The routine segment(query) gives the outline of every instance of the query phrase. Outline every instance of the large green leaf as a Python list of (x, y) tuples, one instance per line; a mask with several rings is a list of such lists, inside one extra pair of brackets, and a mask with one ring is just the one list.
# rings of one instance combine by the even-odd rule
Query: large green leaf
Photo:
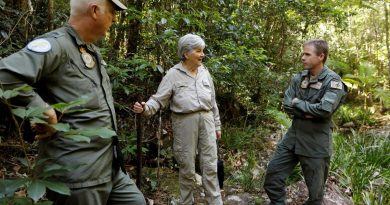
[(22, 179), (10, 180), (6, 180), (8, 179), (2, 180), (0, 180), (0, 198), (6, 196), (12, 196), (16, 190), (26, 184), (28, 180), (24, 178), (20, 178)]
[(93, 129), (89, 129), (81, 130), (80, 134), (83, 135), (91, 137), (94, 136), (98, 136), (102, 138), (110, 138), (116, 135), (116, 132), (108, 128), (104, 127), (103, 128)]
[(26, 111), (26, 109), (18, 108), (14, 109), (12, 109), (12, 113), (17, 116), (23, 119), (27, 116)]
[(39, 175), (40, 178), (45, 178), (50, 177), (55, 175), (58, 176), (64, 175), (68, 173), (75, 168), (64, 166), (57, 164), (50, 164), (46, 166), (45, 166), (43, 170)]
[(70, 195), (70, 190), (65, 184), (65, 183), (60, 182), (56, 182), (43, 180), (42, 183), (46, 186), (51, 190), (60, 194), (66, 195)]
[[(2, 91), (4, 90), (0, 89), (0, 98), (2, 98), (6, 99), (6, 100), (14, 97), (20, 94), (20, 91), (22, 91), (26, 92), (31, 90), (33, 88), (27, 85), (22, 85), (24, 86), (21, 86), (17, 88), (10, 90)], [(1, 0), (0, 3), (1, 5)]]
[(69, 110), (71, 109), (82, 105), (88, 102), (90, 98), (87, 96), (81, 96), (80, 99), (73, 101), (72, 101), (68, 103), (59, 103), (52, 105), (51, 106), (55, 109), (62, 113), (67, 113), (86, 110), (87, 109), (79, 109)]
[(102, 127), (104, 128), (92, 129), (84, 129), (70, 130), (66, 132), (64, 132), (64, 136), (68, 138), (70, 138), (76, 141), (90, 142), (90, 138), (93, 137), (98, 136), (102, 138), (110, 138), (116, 135), (116, 132), (108, 128)]
[(81, 135), (73, 134), (75, 135), (65, 135), (66, 138), (69, 138), (78, 142), (86, 142), (90, 143), (91, 139), (88, 137)]
[(43, 119), (48, 118), (42, 113), (44, 112), (49, 108), (35, 107), (29, 107), (31, 108), (23, 109), (25, 108), (20, 108), (12, 109), (12, 113), (17, 116), (23, 119), (28, 118), (36, 118)]
[(30, 197), (36, 202), (41, 198), (42, 198), (46, 191), (46, 187), (42, 180), (33, 180), (30, 185), (27, 186), (27, 192), (29, 197)]
[(58, 131), (66, 132), (70, 130), (70, 126), (71, 125), (62, 123), (59, 123), (51, 125), (52, 127)]

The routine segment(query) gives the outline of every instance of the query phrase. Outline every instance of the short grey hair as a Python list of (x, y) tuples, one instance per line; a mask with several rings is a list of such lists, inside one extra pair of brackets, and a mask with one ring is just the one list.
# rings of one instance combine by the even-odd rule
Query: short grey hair
[(104, 9), (105, 7), (105, 1), (108, 1), (106, 0), (70, 0), (70, 14), (71, 16), (75, 16), (83, 14), (87, 11), (88, 5), (91, 3), (96, 3), (99, 5), (103, 6)]
[(204, 49), (206, 45), (204, 41), (200, 36), (193, 34), (186, 34), (179, 39), (178, 44), (178, 49), (177, 53), (178, 57), (182, 60), (186, 60), (185, 59), (184, 53), (189, 52), (196, 48), (200, 48)]

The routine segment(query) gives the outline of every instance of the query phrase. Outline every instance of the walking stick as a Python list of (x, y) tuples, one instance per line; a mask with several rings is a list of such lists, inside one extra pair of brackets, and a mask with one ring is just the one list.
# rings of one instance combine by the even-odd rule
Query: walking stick
[(159, 186), (160, 180), (160, 160), (161, 144), (161, 140), (162, 130), (161, 132), (162, 127), (161, 110), (159, 110), (159, 122), (157, 134), (158, 151), (157, 156), (158, 154), (157, 159), (157, 183), (158, 185), (156, 186)]
[(218, 157), (217, 166), (217, 175), (220, 188), (221, 189), (223, 189), (225, 173), (224, 172), (224, 162), (222, 156), (220, 152), (220, 147), (218, 141), (217, 142), (217, 159)]
[(137, 159), (136, 180), (136, 184), (139, 189), (141, 188), (142, 169), (142, 146), (143, 130), (144, 132), (143, 125), (143, 121), (142, 114), (136, 114), (136, 121), (135, 119), (136, 126), (137, 144)]

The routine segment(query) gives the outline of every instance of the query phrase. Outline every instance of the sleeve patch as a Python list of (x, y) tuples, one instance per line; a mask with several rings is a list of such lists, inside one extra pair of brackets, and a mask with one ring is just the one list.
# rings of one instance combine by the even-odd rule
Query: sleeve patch
[(342, 90), (343, 88), (343, 83), (340, 81), (331, 81), (331, 88)]
[(45, 39), (38, 39), (31, 41), (27, 46), (28, 50), (33, 51), (39, 53), (45, 53), (51, 50), (51, 46), (50, 42)]
[(322, 107), (325, 111), (332, 112), (333, 108), (337, 98), (337, 94), (336, 94), (332, 92), (328, 92), (324, 95), (324, 98), (323, 102)]

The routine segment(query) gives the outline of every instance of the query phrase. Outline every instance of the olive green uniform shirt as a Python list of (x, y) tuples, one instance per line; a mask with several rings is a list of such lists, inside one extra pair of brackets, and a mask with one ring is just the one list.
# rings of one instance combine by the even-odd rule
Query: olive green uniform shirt
[[(339, 76), (328, 68), (324, 67), (319, 75), (315, 78), (311, 78), (308, 70), (303, 71), (294, 76), (287, 90), (286, 90), (283, 104), (285, 111), (293, 116), (292, 125), (281, 142), (297, 154), (310, 157), (330, 157), (332, 150), (332, 142), (331, 133), (332, 125), (331, 116), (341, 104), (347, 93), (347, 88), (342, 82)], [(291, 102), (295, 98), (299, 98), (298, 102), (294, 104)]]
[(147, 116), (155, 114), (159, 109), (164, 108), (170, 103), (170, 109), (173, 113), (180, 114), (186, 114), (201, 111), (212, 111), (214, 115), (214, 121), (216, 130), (221, 130), (221, 123), (218, 109), (215, 97), (215, 91), (213, 81), (209, 72), (203, 65), (199, 67), (196, 77), (192, 77), (189, 72), (183, 66), (181, 62), (170, 69), (164, 77), (159, 86), (157, 93), (152, 96), (146, 103), (144, 114)]
[[(48, 105), (62, 102), (67, 103), (78, 99), (82, 96), (88, 96), (88, 102), (80, 107), (86, 110), (78, 112), (65, 113), (60, 120), (61, 123), (69, 123), (72, 129), (109, 127), (116, 130), (116, 123), (111, 84), (105, 68), (105, 64), (98, 49), (95, 45), (86, 45), (69, 25), (65, 26), (44, 35), (38, 38), (49, 42), (49, 51), (42, 51), (26, 47), (10, 56), (0, 60), (0, 83), (6, 89), (11, 89), (27, 83), (36, 89), (14, 98), (12, 102), (20, 106), (35, 107), (44, 107)], [(61, 133), (57, 133), (53, 139), (40, 141), (40, 157), (53, 159), (56, 164), (79, 167), (64, 176), (57, 179), (64, 182), (71, 188), (87, 187), (107, 182), (111, 179), (113, 154), (112, 139), (104, 139), (97, 137), (92, 138), (90, 143), (75, 141), (67, 138), (61, 137)], [(81, 56), (81, 48), (90, 54), (94, 61), (94, 66), (86, 66)]]

